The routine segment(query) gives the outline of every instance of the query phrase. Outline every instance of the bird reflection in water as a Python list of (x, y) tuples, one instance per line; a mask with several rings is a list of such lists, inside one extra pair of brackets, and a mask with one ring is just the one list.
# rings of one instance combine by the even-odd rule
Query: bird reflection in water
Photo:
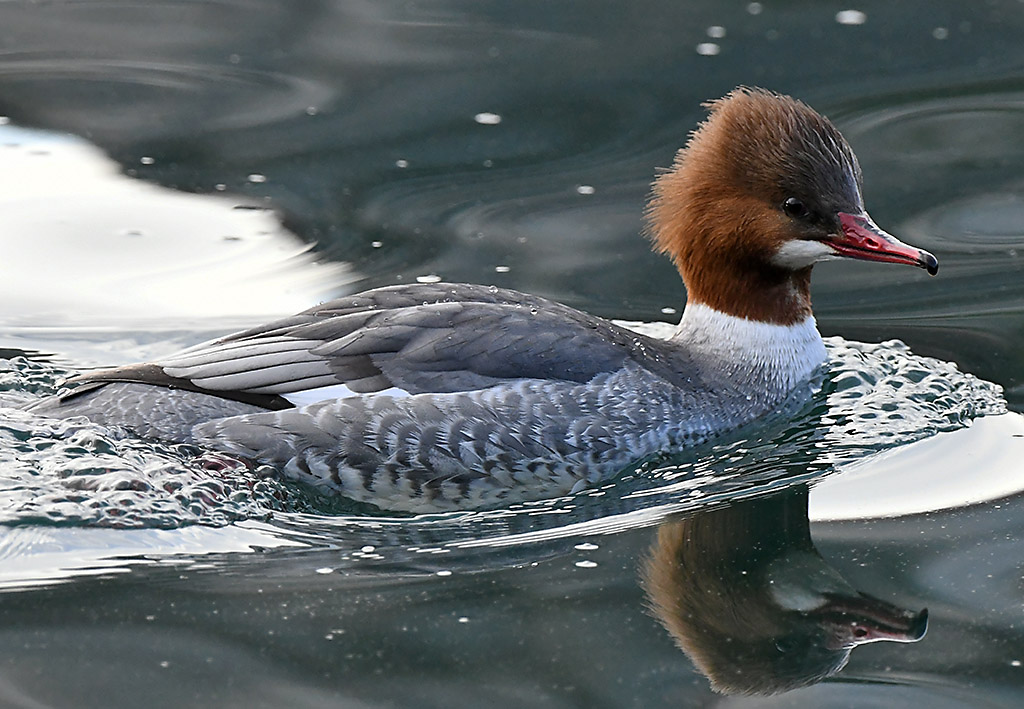
[(807, 510), (808, 488), (804, 485), (770, 497), (747, 501), (661, 526), (644, 574), (645, 586), (653, 611), (716, 691), (725, 694), (776, 694), (815, 683), (843, 669), (854, 646), (877, 641), (916, 642), (926, 634), (927, 610), (912, 612), (857, 591), (820, 557), (812, 542)]

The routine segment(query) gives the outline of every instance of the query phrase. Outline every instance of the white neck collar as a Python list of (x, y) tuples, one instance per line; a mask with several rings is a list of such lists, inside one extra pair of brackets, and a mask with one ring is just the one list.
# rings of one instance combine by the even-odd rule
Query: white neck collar
[(754, 381), (789, 391), (799, 382), (805, 379), (826, 360), (827, 355), (813, 316), (792, 325), (781, 325), (752, 320), (726, 314), (699, 303), (689, 303), (686, 307), (674, 339), (695, 354), (706, 359), (707, 364), (741, 380)]

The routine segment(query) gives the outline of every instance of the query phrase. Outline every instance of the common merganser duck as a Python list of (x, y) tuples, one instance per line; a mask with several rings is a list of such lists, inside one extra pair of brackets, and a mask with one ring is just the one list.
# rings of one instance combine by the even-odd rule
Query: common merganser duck
[(860, 166), (849, 145), (829, 121), (798, 100), (757, 88), (740, 88), (709, 104), (710, 114), (677, 155), (673, 168), (656, 179), (647, 213), (655, 248), (673, 257), (686, 286), (688, 301), (676, 333), (667, 341), (644, 336), (597, 317), (539, 297), (482, 285), (422, 284), (385, 287), (327, 302), (294, 316), (193, 347), (161, 361), (91, 372), (72, 378), (75, 389), (35, 405), (35, 412), (58, 417), (83, 415), (100, 424), (126, 427), (142, 437), (188, 442), (274, 465), (287, 477), (385, 509), (424, 512), (472, 508), (563, 495), (610, 478), (634, 462), (659, 452), (685, 449), (773, 410), (827, 359), (812, 315), (809, 285), (812, 264), (837, 257), (916, 265), (936, 273), (937, 261), (930, 253), (905, 245), (876, 226), (863, 207)]

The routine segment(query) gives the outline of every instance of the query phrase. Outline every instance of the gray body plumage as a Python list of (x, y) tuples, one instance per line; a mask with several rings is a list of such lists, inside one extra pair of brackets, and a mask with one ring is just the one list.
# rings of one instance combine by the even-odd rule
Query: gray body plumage
[[(658, 452), (692, 446), (714, 433), (733, 428), (773, 408), (825, 358), (813, 319), (794, 327), (751, 322), (699, 306), (688, 307), (677, 335), (668, 341), (650, 338), (560, 304), (516, 292), (483, 286), (434, 284), (384, 288), (326, 303), (298, 315), (196, 347), (159, 362), (81, 375), (82, 389), (36, 404), (37, 413), (62, 417), (84, 415), (101, 424), (125, 426), (145, 436), (174, 441), (188, 441), (276, 465), (290, 477), (385, 508), (420, 511), (475, 507), (562, 494), (610, 478), (632, 462)], [(343, 383), (349, 393), (302, 406), (293, 406), (286, 397)]]

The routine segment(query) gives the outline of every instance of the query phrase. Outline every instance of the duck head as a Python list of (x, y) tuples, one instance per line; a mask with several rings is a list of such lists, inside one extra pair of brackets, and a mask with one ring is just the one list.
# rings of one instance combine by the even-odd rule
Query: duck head
[(683, 278), (690, 302), (701, 303), (721, 312), (753, 320), (786, 325), (802, 321), (811, 315), (809, 283), (812, 264), (828, 259), (845, 258), (920, 266), (934, 275), (939, 267), (934, 255), (903, 243), (877, 226), (863, 207), (861, 167), (848, 143), (830, 121), (800, 101), (758, 88), (739, 88), (724, 97), (706, 104), (711, 114), (676, 157), (673, 168), (656, 179), (648, 209), (649, 230), (658, 251), (671, 255)]

